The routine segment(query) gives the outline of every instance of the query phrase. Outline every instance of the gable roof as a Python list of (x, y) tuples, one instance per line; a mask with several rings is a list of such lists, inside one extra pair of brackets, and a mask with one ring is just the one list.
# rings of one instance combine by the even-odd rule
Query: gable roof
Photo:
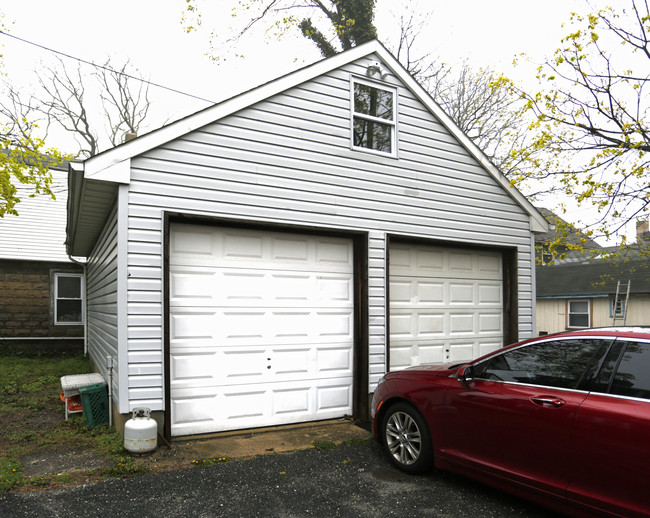
[(67, 244), (69, 251), (75, 255), (87, 256), (113, 201), (117, 192), (117, 185), (130, 183), (130, 159), (259, 102), (341, 67), (370, 55), (377, 56), (396, 78), (409, 89), (529, 216), (530, 229), (535, 232), (544, 232), (549, 228), (546, 220), (521, 192), (514, 188), (501, 172), (473, 142), (434, 101), (430, 95), (403, 67), (381, 43), (374, 40), (313, 64), (254, 88), (92, 157), (83, 162), (70, 165), (70, 191), (67, 233)]

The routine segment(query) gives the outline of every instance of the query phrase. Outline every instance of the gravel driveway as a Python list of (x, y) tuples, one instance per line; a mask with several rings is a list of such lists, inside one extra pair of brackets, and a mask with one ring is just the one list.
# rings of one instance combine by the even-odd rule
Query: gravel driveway
[(287, 454), (268, 455), (202, 468), (194, 468), (157, 473), (135, 478), (110, 480), (63, 490), (51, 490), (25, 494), (17, 493), (0, 495), (0, 516), (10, 518), (33, 517), (139, 517), (323, 517), (433, 517), (448, 518), (497, 517), (556, 518), (555, 513), (460, 477), (441, 472), (418, 477), (405, 475), (391, 466), (376, 443), (369, 442), (362, 445), (341, 446), (331, 451), (308, 450)]

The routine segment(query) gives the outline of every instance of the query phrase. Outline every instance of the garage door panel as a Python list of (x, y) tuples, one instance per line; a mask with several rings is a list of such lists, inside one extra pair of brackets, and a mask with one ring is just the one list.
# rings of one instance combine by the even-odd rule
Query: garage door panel
[(239, 387), (219, 386), (177, 389), (172, 404), (172, 428), (177, 436), (211, 432), (215, 430), (232, 430), (257, 427), (262, 423), (269, 426), (313, 420), (315, 415), (320, 419), (334, 418), (351, 413), (352, 403), (352, 377), (322, 380), (308, 384), (302, 381), (249, 385), (245, 391)]
[(351, 275), (344, 275), (333, 273), (316, 273), (312, 272), (294, 273), (259, 270), (222, 270), (199, 267), (176, 266), (170, 269), (170, 305), (175, 307), (190, 306), (212, 306), (283, 307), (299, 304), (303, 307), (353, 307), (353, 283)]
[(184, 395), (178, 394), (172, 401), (172, 413), (175, 425), (180, 425), (183, 427), (211, 427), (215, 420), (213, 410), (216, 404), (217, 396), (215, 393), (193, 394), (188, 394)]
[(473, 304), (478, 297), (475, 294), (477, 286), (473, 283), (453, 283), (449, 283), (449, 290), (450, 294), (449, 301), (450, 305), (465, 304)]
[(394, 370), (414, 365), (454, 361), (466, 361), (502, 346), (503, 324), (503, 301), (502, 260), (500, 252), (432, 246), (399, 244), (390, 248), (390, 369)]
[(179, 313), (170, 315), (170, 342), (189, 341), (204, 341), (213, 339), (214, 335), (214, 325), (218, 318), (215, 311), (198, 311), (192, 312)]
[(291, 389), (281, 390), (274, 391), (272, 395), (274, 414), (286, 416), (293, 415), (294, 420), (300, 417), (308, 414), (310, 407), (311, 391), (309, 387), (300, 387)]
[(325, 375), (335, 375), (339, 376), (346, 375), (352, 375), (353, 369), (353, 353), (351, 348), (346, 345), (334, 346), (316, 349), (316, 357), (317, 373)]
[(479, 303), (483, 306), (490, 304), (492, 304), (496, 307), (502, 308), (503, 302), (503, 288), (501, 283), (494, 282), (496, 283), (481, 283), (479, 286)]
[(480, 313), (478, 316), (479, 334), (484, 335), (488, 333), (492, 333), (496, 335), (502, 335), (503, 331), (503, 320), (502, 315), (499, 311), (494, 313)]
[(201, 350), (183, 352), (170, 355), (170, 380), (172, 385), (201, 383), (208, 384), (213, 382), (216, 364), (217, 351)]
[(319, 380), (334, 377), (351, 377), (353, 373), (353, 352), (347, 343), (304, 346), (300, 347), (275, 347), (253, 346), (245, 348), (240, 346), (228, 347), (215, 347), (209, 350), (189, 349), (182, 351), (172, 351), (170, 358), (170, 381), (173, 388), (204, 387), (212, 385), (243, 385), (254, 383), (277, 381)]
[(502, 264), (501, 257), (493, 253), (489, 254), (478, 253), (478, 269), (483, 278), (489, 277), (497, 279), (502, 279)]
[(449, 316), (449, 335), (466, 334), (474, 334), (478, 331), (475, 313), (457, 313), (451, 312)]
[(319, 412), (328, 412), (328, 415), (332, 417), (339, 415), (351, 414), (352, 402), (352, 391), (351, 378), (345, 378), (328, 385), (322, 385), (318, 387), (316, 391), (317, 403), (317, 408)]
[(476, 254), (469, 251), (449, 251), (446, 255), (448, 262), (448, 271), (454, 274), (473, 272), (475, 268), (475, 256)]
[(243, 309), (220, 310), (216, 312), (199, 312), (189, 307), (173, 308), (170, 318), (170, 342), (172, 349), (199, 346), (213, 347), (217, 344), (226, 347), (238, 344), (251, 345), (271, 343), (288, 344), (346, 342), (351, 343), (354, 331), (352, 311), (316, 310), (294, 311), (267, 310), (247, 311)]
[(400, 338), (414, 339), (417, 337), (437, 337), (444, 336), (447, 327), (446, 323), (446, 314), (442, 310), (432, 309), (420, 309), (412, 310), (399, 308), (393, 311), (390, 318), (391, 334), (391, 339), (402, 339)]
[(267, 269), (289, 269), (295, 271), (314, 271), (314, 264), (318, 271), (351, 271), (353, 262), (353, 252), (348, 239), (322, 236), (308, 236), (285, 233), (261, 232), (254, 230), (205, 227), (201, 228), (196, 225), (175, 224), (170, 241), (170, 265), (186, 265), (249, 268), (254, 269), (262, 265)]

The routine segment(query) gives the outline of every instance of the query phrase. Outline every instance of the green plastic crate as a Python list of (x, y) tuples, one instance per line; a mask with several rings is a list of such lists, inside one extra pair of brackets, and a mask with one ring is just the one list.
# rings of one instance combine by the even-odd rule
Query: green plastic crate
[(104, 382), (86, 386), (79, 389), (83, 411), (85, 417), (88, 425), (92, 427), (101, 424), (109, 422), (109, 406), (107, 388)]

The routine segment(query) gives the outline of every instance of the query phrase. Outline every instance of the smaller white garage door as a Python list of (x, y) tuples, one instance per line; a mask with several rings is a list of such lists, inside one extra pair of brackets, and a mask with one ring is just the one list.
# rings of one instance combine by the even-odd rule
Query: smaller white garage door
[(467, 361), (497, 349), (503, 346), (503, 288), (502, 255), (497, 252), (455, 248), (399, 244), (391, 246), (390, 253), (390, 370), (398, 370), (413, 365)]
[(171, 432), (175, 436), (333, 418), (352, 413), (353, 383), (353, 249), (351, 240), (345, 239), (193, 225), (172, 224), (170, 240), (170, 371)]

